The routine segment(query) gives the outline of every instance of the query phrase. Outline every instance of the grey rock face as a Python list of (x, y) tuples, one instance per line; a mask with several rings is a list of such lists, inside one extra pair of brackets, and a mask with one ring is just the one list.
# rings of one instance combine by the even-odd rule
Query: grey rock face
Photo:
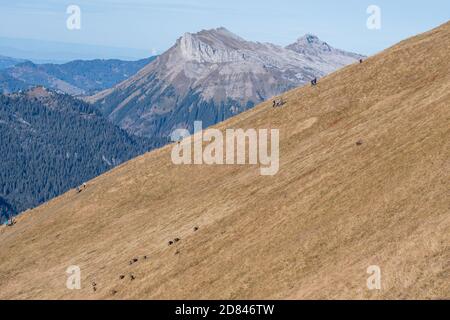
[(320, 77), (356, 60), (361, 56), (332, 48), (316, 38), (307, 36), (296, 43), (285, 48), (272, 44), (247, 41), (223, 28), (210, 30), (204, 30), (195, 34), (187, 33), (177, 40), (175, 45), (132, 77), (113, 88), (102, 92), (90, 98), (90, 102), (96, 102), (102, 111), (115, 123), (134, 134), (152, 137), (167, 137), (175, 128), (186, 128), (191, 130), (195, 120), (203, 120), (205, 125), (211, 125), (252, 107), (256, 104), (295, 87), (303, 85), (315, 77)]

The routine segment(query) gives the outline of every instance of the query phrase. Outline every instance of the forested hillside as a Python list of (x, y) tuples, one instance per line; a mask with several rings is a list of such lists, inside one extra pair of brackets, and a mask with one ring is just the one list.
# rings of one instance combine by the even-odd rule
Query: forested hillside
[(0, 199), (0, 223), (6, 222), (9, 217), (10, 216), (8, 215), (13, 213), (13, 210), (9, 203), (4, 199), (1, 196)]
[(96, 109), (84, 102), (67, 95), (61, 95), (39, 87), (24, 93), (0, 96), (0, 154), (2, 158), (0, 162), (0, 199), (4, 198), (3, 213), (8, 209), (17, 213), (42, 203), (98, 175), (123, 162), (161, 144), (129, 135), (126, 132), (109, 123)]

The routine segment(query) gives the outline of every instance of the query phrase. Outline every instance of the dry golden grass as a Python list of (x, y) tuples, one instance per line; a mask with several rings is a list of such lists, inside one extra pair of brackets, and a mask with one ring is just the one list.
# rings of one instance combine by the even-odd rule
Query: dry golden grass
[[(273, 109), (269, 102), (218, 125), (217, 128), (280, 128), (280, 170), (276, 176), (261, 176), (257, 166), (174, 166), (170, 158), (171, 146), (143, 155), (89, 182), (87, 190), (79, 194), (72, 191), (20, 216), (16, 226), (0, 228), (0, 298), (117, 299), (185, 299), (330, 299), (343, 298), (382, 299), (449, 298), (450, 223), (450, 22), (436, 29), (408, 40), (360, 64), (351, 65), (321, 80), (318, 86), (300, 88), (282, 95), (288, 102), (283, 108)], [(82, 290), (66, 290), (66, 267), (79, 264), (82, 271)], [(368, 265), (380, 265), (382, 272), (382, 291), (369, 291), (366, 286)], [(182, 238), (176, 245), (168, 246), (167, 242), (176, 237)], [(135, 274), (136, 280), (118, 278), (131, 273)], [(129, 266), (128, 261), (139, 256), (138, 263)], [(91, 281), (97, 282), (97, 292), (92, 290)], [(364, 145), (354, 144), (361, 139)]]

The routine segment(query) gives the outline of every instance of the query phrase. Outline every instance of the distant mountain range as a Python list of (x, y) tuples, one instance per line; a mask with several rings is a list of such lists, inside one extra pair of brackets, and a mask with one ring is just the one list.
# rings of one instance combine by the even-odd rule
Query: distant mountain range
[(128, 61), (132, 61), (156, 55), (156, 50), (150, 47), (143, 49), (126, 47), (106, 46), (97, 44), (75, 43), (69, 42), (51, 41), (42, 39), (14, 38), (0, 36), (0, 54), (4, 56), (19, 58), (27, 60), (37, 64), (52, 63), (61, 64), (76, 60), (112, 59), (116, 59)]
[(223, 28), (204, 30), (195, 34), (187, 33), (176, 41), (175, 45), (133, 76), (112, 88), (96, 94), (87, 100), (96, 104), (101, 111), (114, 123), (134, 134), (150, 137), (167, 137), (175, 127), (192, 129), (194, 120), (203, 120), (205, 127), (214, 124), (250, 108), (256, 104), (295, 87), (301, 86), (316, 77), (321, 77), (341, 67), (356, 61), (363, 56), (336, 49), (312, 35), (307, 35), (285, 48), (268, 43), (258, 43), (247, 41)]
[(0, 65), (9, 66), (0, 71), (0, 92), (9, 93), (27, 89), (39, 85), (45, 86), (49, 88), (73, 95), (88, 95), (109, 88), (133, 75), (142, 68), (155, 59), (155, 57), (143, 59), (137, 61), (107, 60), (78, 60), (63, 64), (35, 64), (29, 61), (22, 61), (9, 58), (0, 59)]
[(1, 157), (0, 166), (0, 215), (5, 216), (7, 212), (17, 213), (42, 203), (100, 174), (125, 161), (163, 144), (130, 135), (109, 122), (92, 106), (69, 95), (64, 95), (38, 87), (25, 92), (7, 95), (0, 95), (0, 135), (1, 139), (0, 150)]
[(17, 59), (5, 56), (0, 55), (0, 70), (15, 66), (16, 65), (20, 63), (27, 61), (22, 59)]

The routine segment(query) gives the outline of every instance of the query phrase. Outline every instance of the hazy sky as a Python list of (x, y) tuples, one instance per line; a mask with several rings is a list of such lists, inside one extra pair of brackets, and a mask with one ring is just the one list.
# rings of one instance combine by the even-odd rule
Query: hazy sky
[[(308, 1), (296, 0), (156, 0), (13, 0), (0, 0), (0, 55), (3, 48), (14, 46), (11, 38), (30, 39), (125, 48), (139, 50), (129, 50), (129, 57), (142, 57), (165, 51), (185, 32), (192, 32), (222, 26), (249, 40), (286, 45), (293, 42), (305, 33), (312, 33), (336, 47), (364, 54), (373, 54), (403, 39), (437, 26), (450, 19), (450, 0), (409, 1), (405, 0), (312, 0)], [(67, 30), (66, 21), (69, 16), (66, 12), (67, 7), (72, 4), (81, 7), (81, 30)], [(369, 5), (378, 5), (381, 10), (381, 30), (370, 30), (365, 26), (369, 15), (366, 11)], [(80, 51), (87, 50), (95, 57), (96, 51), (79, 45)], [(29, 50), (37, 51), (41, 49), (31, 44)], [(111, 51), (111, 55), (121, 55), (116, 52)]]

